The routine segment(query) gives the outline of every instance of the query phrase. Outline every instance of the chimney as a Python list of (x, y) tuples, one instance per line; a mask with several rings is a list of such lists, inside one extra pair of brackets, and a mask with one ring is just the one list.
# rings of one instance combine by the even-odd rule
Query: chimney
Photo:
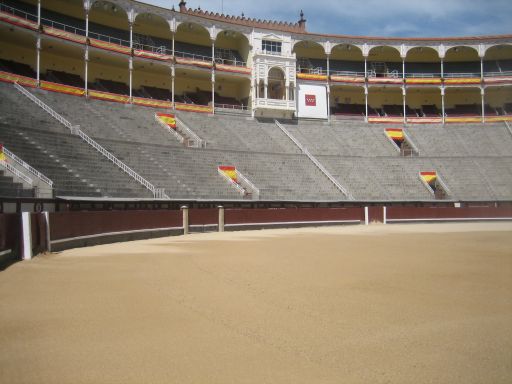
[(306, 31), (306, 19), (304, 19), (304, 14), (302, 10), (301, 9), (300, 15), (300, 19), (298, 23), (299, 27), (302, 31)]
[(186, 2), (182, 0), (181, 0), (179, 4), (179, 9), (181, 13), (186, 13), (187, 11)]

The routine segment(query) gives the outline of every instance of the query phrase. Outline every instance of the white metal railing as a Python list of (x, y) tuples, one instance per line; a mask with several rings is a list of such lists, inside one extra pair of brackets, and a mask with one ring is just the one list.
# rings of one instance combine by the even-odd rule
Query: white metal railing
[(219, 166), (218, 169), (218, 173), (225, 179), (233, 186), (236, 188), (239, 193), (245, 196), (247, 192), (241, 185), (237, 183), (223, 172), (220, 168)]
[(158, 192), (165, 198), (169, 197), (162, 192), (159, 192), (156, 187), (120, 160), (94, 140), (87, 135), (77, 126), (72, 125), (71, 123), (34, 95), (23, 87), (16, 83), (14, 83), (15, 88), (32, 101), (69, 129), (71, 133), (77, 135), (99, 152), (114, 164), (126, 173), (131, 177), (153, 193), (155, 198)]
[(14, 8), (2, 3), (0, 3), (0, 11), (9, 13), (18, 17), (24, 18), (24, 19), (32, 21), (37, 22), (38, 18), (37, 15), (31, 14), (27, 12)]
[(512, 128), (509, 123), (509, 122), (505, 120), (503, 121), (507, 129), (511, 136), (512, 136)]
[(247, 67), (247, 63), (243, 61), (236, 59), (236, 57), (232, 58), (227, 58), (215, 56), (215, 62), (219, 64), (230, 65), (234, 66)]
[(405, 76), (407, 78), (441, 78), (441, 73), (407, 73), (406, 71)]
[(498, 72), (484, 72), (484, 77), (495, 77), (508, 76), (512, 76), (512, 71), (500, 71)]
[(195, 147), (202, 148), (206, 147), (206, 141), (202, 139), (185, 124), (181, 119), (176, 116), (175, 117), (176, 121), (179, 125), (179, 129), (185, 132), (189, 139), (193, 141)]
[(77, 35), (86, 36), (86, 31), (87, 30), (76, 27), (71, 26), (52, 20), (44, 18), (41, 18), (41, 23), (46, 26), (72, 33)]
[(248, 106), (244, 105), (240, 105), (228, 104), (215, 103), (214, 106), (216, 108), (222, 109), (239, 110), (247, 111), (248, 110)]
[(23, 160), (17, 156), (5, 147), (3, 147), (3, 151), (5, 155), (25, 169), (30, 173), (35, 176), (42, 181), (47, 184), (51, 187), (53, 187), (53, 181), (31, 166)]
[(174, 53), (176, 57), (187, 58), (196, 59), (202, 61), (209, 62), (207, 61), (212, 61), (212, 57), (193, 53), (179, 51), (175, 51)]
[(253, 199), (259, 199), (260, 192), (259, 190), (250, 180), (237, 170), (236, 171), (237, 177), (241, 180), (248, 186), (251, 191), (253, 195)]
[(274, 120), (276, 124), (287, 137), (294, 142), (294, 143), (317, 167), (335, 186), (339, 190), (345, 195), (348, 199), (353, 200), (354, 198), (330, 173), (300, 142), (278, 121)]
[(1, 160), (3, 161), (0, 161), (0, 165), (4, 167), (6, 169), (12, 174), (24, 181), (31, 186), (32, 186), (33, 182), (33, 180), (11, 165), (5, 161)]
[(168, 48), (165, 46), (158, 46), (160, 47), (153, 46), (146, 44), (133, 42), (133, 47), (134, 49), (146, 51), (158, 54), (167, 55), (172, 55), (172, 50)]
[(481, 73), (446, 73), (445, 71), (444, 76), (444, 78), (479, 78), (481, 77)]
[(330, 74), (336, 76), (356, 77), (365, 77), (365, 73), (364, 72), (350, 71), (346, 71), (332, 70), (331, 69)]
[(321, 67), (312, 67), (314, 68), (308, 67), (299, 67), (301, 66), (297, 67), (297, 74), (302, 73), (308, 74), (323, 75), (327, 75), (327, 70)]
[(157, 122), (159, 124), (164, 128), (174, 135), (177, 140), (182, 144), (184, 143), (185, 139), (182, 135), (181, 135), (174, 129), (173, 129), (170, 127), (163, 121), (158, 117), (157, 113), (155, 113), (155, 119)]

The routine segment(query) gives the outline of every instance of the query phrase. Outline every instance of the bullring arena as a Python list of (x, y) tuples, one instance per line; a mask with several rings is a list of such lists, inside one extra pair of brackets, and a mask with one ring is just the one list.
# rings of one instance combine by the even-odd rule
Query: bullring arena
[(412, 383), (511, 383), (512, 373), (512, 35), (421, 38), (373, 37), (310, 33), (302, 10), (294, 23), (225, 15), (188, 7), (184, 0), (170, 10), (131, 0), (0, 0), (0, 382), (13, 383)]

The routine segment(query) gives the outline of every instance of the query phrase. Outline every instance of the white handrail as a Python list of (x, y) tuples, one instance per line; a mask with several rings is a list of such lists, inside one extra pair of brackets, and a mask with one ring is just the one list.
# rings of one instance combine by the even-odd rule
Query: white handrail
[[(152, 192), (154, 197), (156, 197), (157, 191), (156, 187), (125, 164), (99, 144), (87, 135), (77, 126), (72, 125), (71, 123), (34, 95), (23, 87), (16, 83), (14, 83), (15, 88), (17, 89), (28, 98), (48, 113), (58, 121), (69, 129), (71, 133), (78, 135), (80, 137), (113, 163), (130, 176), (146, 188)], [(169, 198), (164, 192), (163, 194), (164, 198)]]
[(256, 199), (259, 199), (260, 192), (258, 188), (246, 177), (240, 172), (237, 169), (236, 171), (237, 177), (241, 179), (244, 183), (248, 185), (254, 196), (256, 196)]
[(512, 128), (508, 122), (509, 121), (504, 120), (503, 121), (505, 124), (507, 129), (510, 134), (511, 136), (512, 134)]
[(27, 183), (32, 186), (33, 184), (33, 180), (11, 165), (5, 161), (1, 160), (3, 161), (0, 161), (0, 165), (1, 165), (11, 173), (13, 174)]
[(179, 142), (183, 144), (185, 140), (186, 139), (175, 130), (170, 127), (163, 121), (159, 118), (157, 113), (155, 113), (155, 120), (164, 128), (174, 135)]
[(240, 185), (234, 181), (234, 180), (229, 177), (223, 172), (222, 172), (220, 168), (216, 168), (218, 169), (218, 173), (223, 177), (232, 185), (238, 190), (238, 192), (244, 195), (246, 194), (246, 190)]
[(335, 186), (341, 192), (349, 199), (354, 201), (354, 197), (339, 183), (321, 163), (295, 138), (289, 132), (283, 125), (276, 120), (274, 120), (276, 124), (286, 136), (292, 140), (295, 144), (319, 169)]
[(180, 129), (186, 132), (187, 135), (196, 143), (196, 147), (200, 148), (205, 147), (206, 147), (206, 143), (207, 142), (202, 139), (194, 132), (189, 128), (187, 124), (184, 123), (181, 119), (176, 116), (175, 115), (176, 122), (180, 125)]
[(12, 160), (24, 168), (39, 179), (47, 184), (51, 187), (53, 187), (53, 181), (31, 166), (13, 153), (4, 146), (3, 148), (3, 152)]

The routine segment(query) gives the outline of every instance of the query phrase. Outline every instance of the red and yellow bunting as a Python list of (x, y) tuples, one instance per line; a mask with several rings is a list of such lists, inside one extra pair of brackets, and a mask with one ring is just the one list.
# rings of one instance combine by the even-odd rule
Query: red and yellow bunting
[(497, 122), (512, 121), (512, 115), (507, 115), (509, 116), (485, 116), (485, 121), (488, 122)]
[(203, 68), (212, 68), (213, 65), (211, 61), (204, 61), (196, 59), (188, 58), (176, 57), (176, 63), (179, 64), (187, 65), (191, 65)]
[(482, 117), (478, 116), (454, 116), (450, 117), (446, 117), (445, 120), (446, 123), (481, 123), (482, 121)]
[(27, 28), (33, 30), (38, 30), (38, 25), (36, 21), (32, 21), (6, 12), (0, 12), (0, 20), (20, 27)]
[(50, 91), (55, 92), (78, 96), (84, 96), (85, 92), (84, 88), (79, 88), (67, 85), (56, 83), (45, 81), (41, 81), (40, 84), (40, 88)]
[(297, 79), (312, 81), (326, 81), (327, 79), (327, 75), (317, 74), (301, 73), (297, 73), (296, 75)]
[(5, 161), (6, 159), (6, 157), (3, 149), (3, 145), (1, 143), (0, 145), (0, 161)]
[(437, 124), (442, 123), (442, 118), (440, 117), (407, 117), (407, 120), (406, 118), (408, 124)]
[(213, 108), (210, 106), (199, 105), (193, 104), (175, 103), (176, 109), (178, 110), (191, 112), (206, 113), (213, 113)]
[(233, 166), (219, 166), (218, 168), (220, 172), (221, 172), (226, 176), (233, 181), (233, 182), (238, 183), (237, 176), (237, 172), (235, 167)]
[(424, 182), (425, 182), (430, 185), (434, 184), (436, 182), (437, 176), (436, 172), (434, 171), (422, 171), (424, 172), (420, 172), (420, 176)]
[(60, 29), (55, 28), (46, 26), (45, 25), (43, 30), (45, 34), (56, 37), (66, 40), (82, 44), (86, 44), (86, 37), (72, 33), (64, 31)]
[(170, 55), (141, 50), (134, 49), (134, 56), (142, 58), (146, 58), (155, 60), (164, 61), (172, 61), (174, 56)]
[(173, 103), (169, 101), (150, 99), (137, 97), (133, 97), (132, 100), (133, 104), (134, 104), (147, 107), (160, 108), (171, 108)]
[(371, 123), (403, 123), (403, 118), (401, 117), (368, 117), (368, 122)]
[(385, 131), (387, 136), (391, 139), (395, 141), (399, 141), (400, 142), (404, 140), (405, 139), (403, 131), (401, 128), (386, 128)]
[(176, 129), (176, 118), (174, 114), (157, 113), (156, 115), (159, 120), (168, 126), (173, 129)]
[(480, 84), (481, 81), (480, 78), (445, 78), (444, 81), (445, 85), (465, 85), (476, 84)]
[(368, 80), (369, 83), (374, 84), (401, 84), (403, 83), (403, 79), (402, 78), (398, 78), (378, 77), (370, 77)]
[(406, 84), (415, 85), (440, 85), (442, 81), (441, 78), (406, 78), (405, 80)]
[(106, 42), (99, 40), (90, 38), (89, 40), (91, 46), (106, 50), (107, 50), (124, 54), (129, 55), (131, 55), (131, 48), (117, 44)]
[(130, 101), (130, 97), (126, 95), (115, 94), (111, 93), (98, 91), (94, 90), (89, 90), (88, 93), (89, 97), (95, 99), (104, 100), (114, 102), (125, 103), (129, 103)]
[(247, 67), (238, 66), (222, 64), (215, 64), (215, 66), (216, 70), (226, 72), (243, 74), (247, 75), (251, 75), (252, 69)]
[(37, 87), (37, 81), (36, 79), (23, 76), (6, 72), (0, 71), (0, 81), (11, 83), (15, 83), (16, 82), (21, 85), (31, 87)]
[(350, 83), (364, 83), (366, 78), (362, 77), (350, 76), (345, 76), (331, 75), (329, 79), (333, 82)]

